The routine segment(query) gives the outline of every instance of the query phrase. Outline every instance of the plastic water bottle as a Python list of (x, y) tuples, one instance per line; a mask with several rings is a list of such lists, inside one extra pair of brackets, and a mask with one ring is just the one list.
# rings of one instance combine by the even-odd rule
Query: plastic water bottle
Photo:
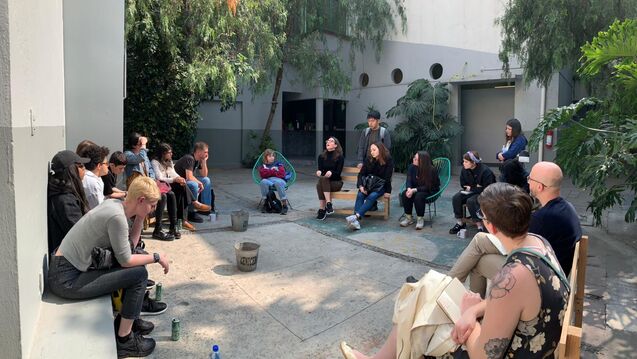
[(219, 352), (219, 346), (215, 344), (215, 345), (212, 346), (212, 351), (209, 358), (212, 359), (221, 359), (221, 355)]

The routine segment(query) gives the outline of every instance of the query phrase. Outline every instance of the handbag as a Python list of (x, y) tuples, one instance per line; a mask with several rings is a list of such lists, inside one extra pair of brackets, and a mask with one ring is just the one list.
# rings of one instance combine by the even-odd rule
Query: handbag
[(171, 188), (169, 184), (165, 182), (158, 180), (156, 180), (157, 185), (161, 194), (165, 194), (171, 191)]
[(384, 189), (385, 184), (385, 180), (375, 175), (367, 175), (362, 178), (362, 182), (363, 186), (367, 192), (368, 194), (374, 192), (379, 192)]
[(113, 253), (112, 248), (108, 248), (94, 247), (91, 252), (91, 264), (88, 269), (91, 270), (107, 270), (117, 266), (119, 266), (119, 264), (115, 258)]

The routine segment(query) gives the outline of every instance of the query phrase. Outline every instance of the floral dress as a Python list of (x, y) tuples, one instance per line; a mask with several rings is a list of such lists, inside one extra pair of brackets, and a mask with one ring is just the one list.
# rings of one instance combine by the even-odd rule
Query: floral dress
[[(528, 321), (519, 321), (508, 348), (503, 357), (508, 358), (542, 358), (553, 357), (553, 353), (556, 349), (560, 338), (563, 321), (567, 307), (569, 291), (551, 267), (542, 259), (532, 254), (521, 252), (511, 254), (508, 258), (505, 265), (509, 263), (518, 263), (527, 267), (534, 275), (540, 290), (541, 302), (540, 310), (537, 317)], [(463, 350), (458, 350), (442, 358), (469, 358), (467, 352)], [(553, 258), (553, 263), (557, 263), (555, 255), (548, 242), (540, 236), (536, 236), (542, 240), (549, 252), (549, 257)]]

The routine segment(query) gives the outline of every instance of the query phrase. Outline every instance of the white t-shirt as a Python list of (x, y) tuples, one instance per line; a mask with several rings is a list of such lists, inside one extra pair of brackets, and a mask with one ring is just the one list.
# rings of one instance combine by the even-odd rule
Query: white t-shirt
[(90, 209), (94, 208), (104, 201), (104, 185), (103, 180), (92, 172), (87, 170), (84, 177), (82, 182), (84, 190), (88, 203)]

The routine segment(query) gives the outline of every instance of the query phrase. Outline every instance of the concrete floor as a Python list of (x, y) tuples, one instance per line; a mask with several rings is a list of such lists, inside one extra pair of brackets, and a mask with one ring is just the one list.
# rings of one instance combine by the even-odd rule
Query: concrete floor
[[(219, 344), (223, 358), (341, 358), (337, 343), (343, 339), (362, 352), (373, 352), (381, 346), (391, 327), (394, 299), (407, 275), (421, 276), (431, 269), (446, 272), (464, 248), (475, 230), (471, 229), (467, 240), (446, 234), (453, 223), (450, 199), (457, 189), (457, 176), (437, 204), (437, 215), (423, 231), (399, 227), (397, 221), (402, 211), (394, 195), (390, 220), (364, 219), (362, 231), (352, 232), (346, 229), (343, 217), (331, 216), (325, 222), (314, 220), (318, 204), (312, 167), (298, 168), (298, 180), (287, 192), (294, 208), (287, 216), (260, 213), (256, 208), (260, 195), (248, 169), (214, 170), (212, 176), (220, 214), (217, 222), (204, 222), (195, 234), (185, 234), (179, 241), (163, 242), (146, 239), (148, 251), (166, 252), (171, 259), (170, 274), (164, 275), (158, 265), (150, 266), (151, 278), (163, 283), (163, 298), (170, 306), (166, 313), (156, 317), (145, 317), (157, 325), (152, 336), (159, 342), (152, 358), (206, 358), (213, 344)], [(605, 216), (604, 223), (610, 231), (589, 226), (590, 216), (586, 217), (587, 194), (570, 186), (564, 186), (563, 196), (572, 201), (583, 217), (584, 232), (591, 237), (588, 260), (583, 353), (584, 358), (633, 358), (637, 344), (637, 282), (635, 258), (637, 247), (633, 232), (637, 226), (623, 223), (623, 213), (621, 207)], [(255, 241), (261, 244), (257, 270), (250, 273), (238, 272), (235, 263), (234, 243), (241, 241)], [(246, 208), (251, 213), (247, 232), (231, 231), (230, 212)], [(171, 318), (180, 318), (183, 336), (176, 343), (170, 340)], [(399, 188), (405, 177), (396, 173), (393, 188)], [(334, 207), (352, 207), (352, 203), (336, 201)]]

